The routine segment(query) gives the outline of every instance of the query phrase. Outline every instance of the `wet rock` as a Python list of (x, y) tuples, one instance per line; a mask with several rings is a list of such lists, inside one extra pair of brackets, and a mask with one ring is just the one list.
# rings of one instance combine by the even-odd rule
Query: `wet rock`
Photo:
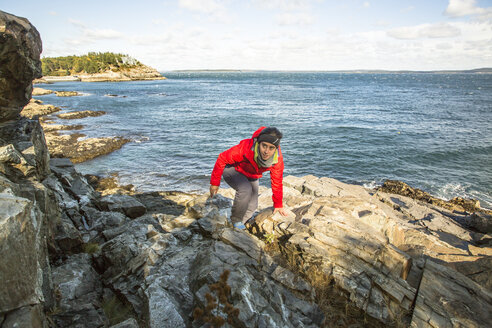
[(22, 109), (29, 101), (32, 91), (32, 81), (34, 78), (41, 77), (41, 69), (40, 54), (42, 50), (42, 46), (40, 36), (35, 27), (31, 25), (27, 19), (19, 17), (0, 11), (0, 47), (2, 50), (0, 54), (0, 65), (2, 68), (0, 71), (0, 122), (17, 118)]
[(87, 180), (96, 191), (100, 192), (103, 197), (110, 194), (133, 194), (135, 190), (133, 184), (123, 185), (120, 184), (118, 178), (118, 173), (113, 172), (108, 176), (100, 176), (87, 174), (85, 177)]
[(101, 116), (106, 114), (106, 112), (104, 111), (93, 111), (88, 110), (84, 111), (78, 111), (65, 113), (59, 114), (57, 116), (62, 119), (79, 119), (89, 117), (96, 117)]
[(432, 196), (428, 193), (417, 188), (413, 188), (401, 181), (395, 180), (388, 180), (383, 183), (383, 185), (378, 189), (384, 192), (406, 196), (418, 200), (431, 204), (432, 204), (454, 211), (458, 211), (465, 212), (463, 211), (474, 212), (478, 211), (491, 212), (480, 208), (480, 204), (477, 200), (465, 199), (460, 197), (456, 197), (450, 201), (446, 201)]

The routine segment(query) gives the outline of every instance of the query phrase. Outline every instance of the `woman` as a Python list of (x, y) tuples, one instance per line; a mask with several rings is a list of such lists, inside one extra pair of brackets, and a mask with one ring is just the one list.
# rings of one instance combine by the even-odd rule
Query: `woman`
[(231, 220), (234, 226), (239, 229), (245, 229), (245, 223), (253, 216), (258, 204), (258, 190), (259, 184), (258, 180), (264, 171), (270, 171), (272, 191), (273, 193), (272, 197), (274, 206), (274, 213), (278, 212), (285, 217), (287, 214), (283, 207), (283, 187), (282, 182), (284, 165), (283, 158), (280, 148), (280, 141), (282, 137), (282, 133), (276, 128), (272, 127), (262, 127), (253, 133), (252, 138), (243, 140), (237, 145), (219, 154), (212, 173), (210, 183), (210, 194), (212, 198), (217, 193), (222, 176), (229, 185), (236, 190), (236, 192), (231, 214)]

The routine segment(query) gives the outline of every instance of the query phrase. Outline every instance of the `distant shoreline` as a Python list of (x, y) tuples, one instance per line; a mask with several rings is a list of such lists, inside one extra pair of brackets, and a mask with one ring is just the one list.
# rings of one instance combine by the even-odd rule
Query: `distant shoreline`
[(242, 69), (206, 69), (172, 70), (165, 70), (160, 72), (165, 73), (235, 73), (267, 72), (280, 72), (303, 73), (338, 73), (361, 74), (492, 74), (492, 68), (476, 68), (478, 69), (462, 70), (432, 70), (428, 71), (420, 70), (416, 71), (410, 70), (367, 70), (363, 69), (347, 70), (264, 70)]

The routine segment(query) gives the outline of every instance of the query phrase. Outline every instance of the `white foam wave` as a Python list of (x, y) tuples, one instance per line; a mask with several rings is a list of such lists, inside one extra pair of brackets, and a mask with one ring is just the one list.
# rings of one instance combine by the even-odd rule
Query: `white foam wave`
[(373, 181), (365, 182), (363, 182), (362, 186), (367, 189), (375, 189), (381, 186), (382, 184), (374, 180)]
[(146, 136), (135, 136), (137, 137), (132, 137), (132, 140), (136, 143), (140, 143), (145, 142), (150, 140), (150, 137)]

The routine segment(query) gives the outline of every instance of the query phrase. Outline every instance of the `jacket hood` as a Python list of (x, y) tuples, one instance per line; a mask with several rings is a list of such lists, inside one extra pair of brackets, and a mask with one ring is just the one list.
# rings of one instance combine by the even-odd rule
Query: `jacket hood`
[(252, 139), (253, 138), (257, 138), (263, 129), (267, 128), (263, 126), (261, 127), (253, 133)]

